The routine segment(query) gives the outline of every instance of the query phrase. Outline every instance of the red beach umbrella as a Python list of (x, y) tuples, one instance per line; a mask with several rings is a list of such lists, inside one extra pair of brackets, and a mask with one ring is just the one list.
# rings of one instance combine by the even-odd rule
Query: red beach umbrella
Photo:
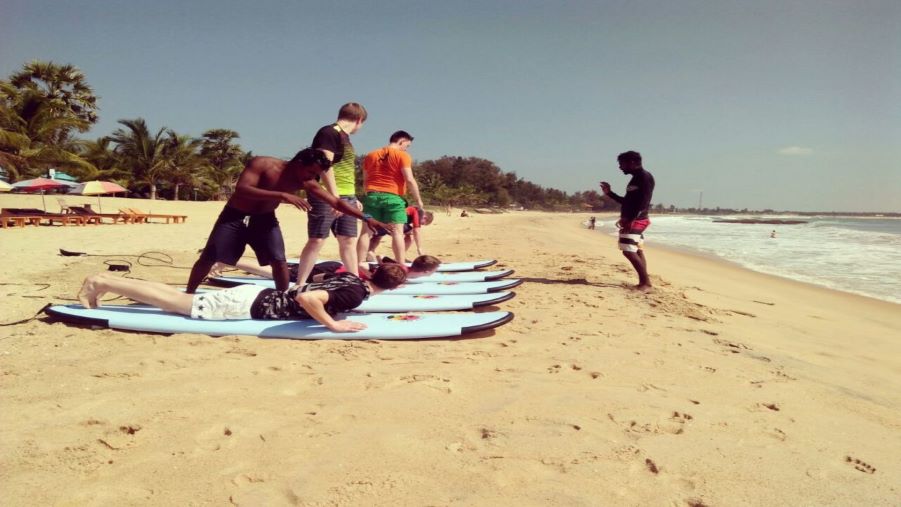
[(35, 178), (33, 179), (20, 181), (13, 184), (13, 189), (15, 189), (27, 192), (35, 192), (40, 191), (42, 196), (42, 201), (45, 212), (46, 210), (46, 205), (44, 197), (44, 191), (57, 188), (68, 187), (65, 183), (56, 180), (44, 178)]

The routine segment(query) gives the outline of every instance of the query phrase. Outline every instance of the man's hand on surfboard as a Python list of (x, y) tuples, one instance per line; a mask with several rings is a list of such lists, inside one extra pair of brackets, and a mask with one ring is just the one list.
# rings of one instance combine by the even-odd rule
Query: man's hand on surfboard
[(367, 328), (367, 325), (363, 323), (345, 320), (335, 321), (334, 325), (329, 327), (330, 330), (334, 332), (354, 332), (362, 330)]

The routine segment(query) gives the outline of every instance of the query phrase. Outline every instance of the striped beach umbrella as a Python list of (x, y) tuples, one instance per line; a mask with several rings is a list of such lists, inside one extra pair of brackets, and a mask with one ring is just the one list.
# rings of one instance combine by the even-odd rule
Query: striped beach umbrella
[(84, 195), (98, 195), (98, 208), (102, 213), (102, 205), (100, 200), (100, 196), (106, 194), (124, 193), (128, 190), (117, 184), (117, 183), (106, 181), (91, 181), (80, 184), (71, 191), (74, 193)]
[(12, 185), (13, 189), (29, 192), (41, 192), (43, 207), (46, 212), (46, 205), (44, 195), (45, 190), (55, 189), (63, 187), (69, 187), (65, 183), (55, 180), (41, 177), (17, 182)]

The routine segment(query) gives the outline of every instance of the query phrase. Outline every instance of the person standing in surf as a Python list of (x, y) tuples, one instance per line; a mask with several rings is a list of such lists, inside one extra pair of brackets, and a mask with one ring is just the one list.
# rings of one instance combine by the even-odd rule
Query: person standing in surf
[(635, 151), (627, 151), (618, 156), (619, 169), (625, 174), (632, 176), (627, 186), (625, 196), (620, 196), (612, 192), (609, 182), (601, 181), (600, 186), (605, 195), (622, 205), (620, 219), (617, 223), (619, 230), (619, 248), (635, 269), (639, 278), (639, 282), (635, 289), (646, 291), (650, 290), (652, 286), (648, 276), (646, 259), (641, 244), (644, 232), (650, 224), (648, 213), (655, 185), (655, 181), (651, 173), (643, 168), (641, 154)]
[[(361, 104), (352, 102), (343, 105), (339, 110), (336, 122), (319, 129), (315, 135), (311, 147), (322, 150), (332, 162), (331, 170), (323, 172), (323, 183), (328, 192), (358, 210), (362, 210), (362, 205), (356, 200), (355, 177), (355, 167), (356, 155), (349, 136), (360, 130), (368, 115), (366, 110)], [(346, 213), (336, 213), (328, 203), (314, 196), (309, 196), (309, 202), (312, 208), (309, 212), (307, 229), (308, 239), (300, 254), (299, 273), (304, 280), (313, 269), (325, 240), (333, 233), (338, 241), (340, 258), (345, 265), (352, 266), (357, 265), (356, 247), (357, 229), (356, 219)]]

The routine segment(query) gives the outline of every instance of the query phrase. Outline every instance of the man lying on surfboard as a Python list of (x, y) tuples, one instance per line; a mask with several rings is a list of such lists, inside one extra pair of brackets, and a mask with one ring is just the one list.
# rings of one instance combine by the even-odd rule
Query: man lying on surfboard
[[(414, 260), (409, 267), (403, 266), (407, 273), (407, 278), (409, 279), (432, 275), (436, 272), (441, 263), (438, 258), (428, 255), (421, 255)], [(268, 266), (264, 266), (257, 263), (245, 261), (238, 261), (233, 266), (222, 263), (216, 263), (209, 273), (214, 276), (221, 276), (224, 270), (231, 267), (235, 267), (249, 273), (268, 278), (272, 278), (272, 269)], [(315, 264), (305, 283), (320, 281), (323, 276), (329, 274), (343, 273), (347, 272), (342, 263), (337, 261), (326, 261)], [(298, 269), (298, 264), (289, 264), (290, 281), (297, 283)], [(367, 279), (372, 276), (371, 271), (361, 269), (358, 274), (362, 278)], [(400, 266), (396, 262), (385, 257), (381, 259), (381, 264), (394, 264)]]
[(334, 320), (334, 315), (354, 309), (370, 296), (398, 287), (406, 281), (406, 273), (402, 266), (387, 264), (377, 268), (367, 281), (349, 273), (327, 275), (320, 281), (282, 291), (251, 285), (240, 285), (232, 288), (198, 294), (190, 294), (163, 283), (121, 278), (107, 273), (101, 273), (87, 277), (78, 295), (78, 299), (85, 308), (96, 308), (100, 306), (100, 298), (107, 293), (115, 294), (174, 313), (197, 319), (214, 320), (256, 319), (269, 320), (287, 320), (314, 319), (333, 332), (352, 332), (366, 329), (366, 324), (349, 320)]

